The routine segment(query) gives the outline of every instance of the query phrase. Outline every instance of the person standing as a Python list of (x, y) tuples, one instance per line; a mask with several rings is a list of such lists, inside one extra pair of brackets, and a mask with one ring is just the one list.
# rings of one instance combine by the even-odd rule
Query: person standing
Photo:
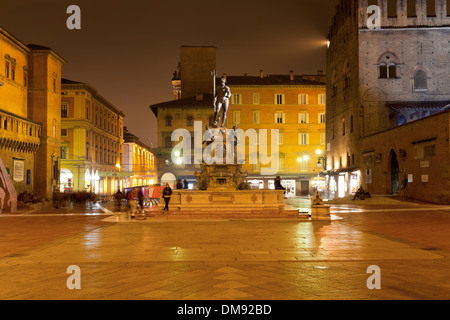
[[(163, 211), (169, 210), (168, 204), (169, 206), (170, 198), (172, 193), (172, 189), (170, 187), (168, 183), (166, 183), (166, 185), (164, 189), (163, 190), (163, 197), (165, 202), (165, 206)], [(164, 215), (164, 212), (163, 213)]]

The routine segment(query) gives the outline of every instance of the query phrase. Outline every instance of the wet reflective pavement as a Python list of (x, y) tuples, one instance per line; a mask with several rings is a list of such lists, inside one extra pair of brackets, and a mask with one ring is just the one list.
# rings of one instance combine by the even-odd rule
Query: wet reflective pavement
[[(123, 214), (113, 214), (113, 204), (84, 208), (73, 208), (63, 211), (45, 207), (26, 214), (0, 216), (0, 299), (210, 299), (294, 300), (309, 299), (450, 299), (450, 206), (403, 202), (397, 204), (375, 204), (357, 203), (332, 205), (332, 213), (342, 219), (330, 221), (318, 221), (287, 219), (245, 219), (192, 221), (130, 220)], [(81, 290), (69, 290), (66, 284), (68, 277), (67, 268), (72, 265), (79, 266), (81, 274)], [(371, 274), (367, 274), (367, 267), (377, 265), (381, 271), (381, 289), (368, 289), (366, 283)], [(295, 198), (285, 201), (299, 208), (308, 209), (308, 199)]]

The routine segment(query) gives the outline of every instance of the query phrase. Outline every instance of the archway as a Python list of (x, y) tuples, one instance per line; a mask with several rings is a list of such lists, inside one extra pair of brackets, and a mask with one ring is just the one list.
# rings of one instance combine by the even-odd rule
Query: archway
[(396, 153), (393, 149), (391, 149), (388, 160), (388, 164), (390, 171), (390, 178), (388, 182), (389, 184), (388, 193), (393, 194), (398, 194), (399, 182), (398, 178), (399, 166), (398, 159)]
[(164, 186), (167, 182), (172, 187), (170, 188), (175, 188), (176, 180), (176, 176), (174, 174), (170, 173), (166, 173), (162, 175), (161, 180), (161, 185), (163, 185)]
[(70, 191), (73, 187), (73, 174), (69, 169), (65, 168), (61, 168), (60, 173), (60, 192), (64, 192), (65, 190)]

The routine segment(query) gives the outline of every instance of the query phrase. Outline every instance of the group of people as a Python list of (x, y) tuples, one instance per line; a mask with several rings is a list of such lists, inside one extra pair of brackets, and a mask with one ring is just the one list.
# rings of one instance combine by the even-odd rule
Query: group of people
[(54, 191), (52, 195), (53, 206), (57, 209), (61, 207), (65, 207), (71, 204), (72, 205), (85, 206), (89, 204), (93, 205), (97, 199), (97, 195), (92, 192), (83, 191), (71, 192), (64, 192)]
[[(119, 190), (117, 192), (115, 196), (116, 201), (118, 210), (120, 213), (122, 208), (121, 208), (123, 200), (126, 198), (128, 204), (133, 212), (139, 207), (143, 213), (144, 209), (144, 202), (145, 198), (144, 194), (141, 189), (133, 189), (127, 193), (126, 196)], [(168, 182), (162, 192), (162, 195), (165, 202), (165, 206), (163, 212), (168, 211), (170, 207), (168, 207), (172, 193), (172, 189), (170, 187)]]
[(178, 180), (177, 184), (176, 185), (176, 189), (188, 189), (188, 183), (186, 179), (183, 180), (183, 182), (180, 180), (182, 179)]
[[(137, 190), (135, 189), (130, 190), (126, 195), (127, 202), (131, 207), (132, 211), (133, 210), (137, 209), (137, 206), (139, 206), (143, 213), (144, 207), (144, 202), (145, 198), (144, 194), (141, 189)], [(122, 202), (125, 197), (123, 193), (119, 190), (118, 190), (115, 196), (116, 201), (118, 209), (118, 212), (121, 212), (121, 208)]]

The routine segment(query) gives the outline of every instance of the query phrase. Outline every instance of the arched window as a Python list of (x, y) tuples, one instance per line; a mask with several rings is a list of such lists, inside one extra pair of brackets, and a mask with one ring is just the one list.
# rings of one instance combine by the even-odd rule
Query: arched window
[(427, 90), (427, 77), (426, 73), (422, 70), (417, 70), (414, 76), (414, 89), (417, 90)]
[(392, 53), (387, 52), (380, 57), (378, 61), (379, 71), (379, 78), (382, 79), (394, 79), (398, 78), (398, 73), (397, 69), (399, 64), (399, 61), (397, 57)]

